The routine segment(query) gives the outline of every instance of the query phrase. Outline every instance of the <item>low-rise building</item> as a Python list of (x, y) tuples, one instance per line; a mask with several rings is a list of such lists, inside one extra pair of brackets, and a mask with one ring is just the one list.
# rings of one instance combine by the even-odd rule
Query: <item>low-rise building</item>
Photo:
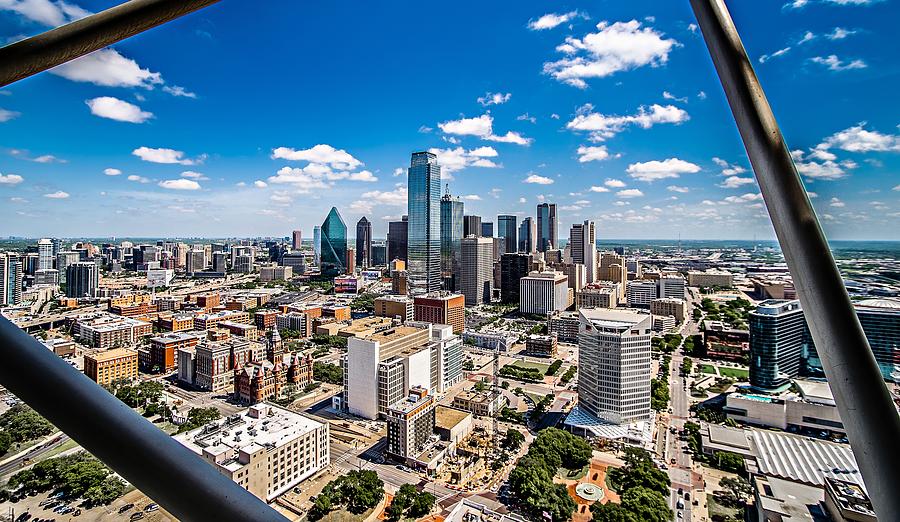
[(308, 314), (301, 312), (291, 312), (275, 316), (275, 326), (277, 330), (291, 330), (299, 332), (300, 338), (308, 338), (312, 333), (312, 320)]
[(707, 357), (715, 359), (742, 360), (749, 357), (750, 331), (733, 328), (720, 321), (712, 321), (708, 320), (703, 322), (702, 329), (703, 343)]
[(523, 313), (544, 315), (551, 312), (565, 310), (568, 306), (569, 289), (566, 275), (560, 272), (552, 271), (539, 272), (535, 271), (520, 279), (519, 300), (519, 311)]
[(502, 352), (510, 351), (514, 343), (518, 341), (518, 335), (512, 332), (506, 331), (482, 330), (484, 331), (465, 331), (463, 334), (463, 339), (465, 343), (473, 345), (477, 347), (489, 350), (498, 350)]
[(378, 317), (399, 318), (400, 322), (404, 322), (414, 319), (414, 301), (410, 296), (392, 295), (382, 295), (374, 300), (374, 314)]
[(286, 385), (292, 385), (301, 389), (312, 382), (313, 362), (312, 358), (296, 352), (275, 357), (276, 363), (266, 360), (248, 363), (235, 371), (235, 398), (246, 404), (253, 404), (281, 397), (283, 389)]
[(769, 396), (735, 393), (728, 394), (723, 410), (729, 418), (742, 423), (793, 431), (805, 429), (830, 432), (842, 435), (846, 433), (834, 400), (827, 382), (797, 379), (793, 382), (799, 390), (797, 394), (789, 392), (776, 396)]
[(218, 323), (218, 327), (226, 329), (234, 336), (246, 338), (247, 340), (254, 341), (258, 339), (258, 330), (255, 325), (231, 321), (222, 321)]
[(579, 325), (580, 324), (578, 312), (572, 311), (565, 311), (563, 312), (556, 312), (550, 315), (548, 322), (548, 331), (552, 334), (556, 334), (559, 341), (569, 343), (576, 343), (578, 339)]
[(729, 288), (733, 286), (733, 276), (730, 272), (718, 270), (710, 270), (706, 271), (688, 271), (688, 282), (689, 286), (704, 287), (716, 287)]
[(114, 382), (132, 380), (138, 378), (138, 355), (137, 351), (124, 348), (115, 348), (100, 353), (84, 356), (84, 371), (85, 375), (102, 386), (108, 385)]
[(276, 318), (280, 313), (276, 310), (260, 310), (255, 312), (254, 317), (254, 322), (259, 330), (269, 330), (276, 327)]
[(157, 319), (157, 325), (160, 330), (174, 332), (192, 330), (194, 327), (194, 314), (190, 313), (177, 313), (173, 314), (160, 314)]
[(576, 308), (614, 308), (618, 306), (618, 297), (621, 292), (619, 288), (620, 284), (610, 282), (603, 281), (592, 283), (575, 292), (575, 300)]
[(229, 321), (248, 324), (252, 323), (249, 315), (246, 311), (236, 310), (223, 310), (218, 312), (212, 313), (200, 314), (194, 317), (194, 328), (200, 330), (207, 330), (216, 328), (219, 322), (225, 321)]
[(104, 349), (133, 346), (139, 339), (152, 333), (152, 324), (145, 321), (104, 313), (89, 316), (76, 318), (73, 330), (74, 336), (87, 346)]
[(234, 415), (200, 428), (175, 436), (176, 440), (214, 466), (218, 471), (263, 500), (270, 501), (325, 468), (330, 462), (328, 425), (271, 404), (264, 403), (255, 405)]
[(194, 385), (204, 390), (216, 392), (234, 393), (234, 370), (242, 367), (248, 363), (258, 360), (255, 356), (258, 352), (253, 350), (250, 341), (238, 338), (234, 338), (223, 342), (208, 342), (199, 344), (195, 348), (194, 368), (193, 377)]
[(290, 266), (264, 266), (260, 268), (259, 275), (259, 280), (262, 282), (266, 282), (278, 280), (285, 280), (293, 278), (293, 268)]
[(151, 338), (149, 348), (149, 369), (161, 372), (169, 372), (177, 369), (178, 364), (177, 357), (177, 351), (181, 349), (195, 347), (205, 335), (201, 332), (174, 332)]
[(686, 319), (686, 313), (687, 307), (684, 299), (674, 298), (658, 298), (651, 301), (650, 307), (651, 314), (655, 316), (670, 316), (674, 317), (676, 322), (680, 324)]
[(558, 342), (558, 338), (557, 334), (552, 333), (548, 335), (538, 335), (534, 334), (526, 336), (526, 353), (533, 356), (540, 357), (555, 357), (557, 353)]
[(414, 297), (414, 320), (438, 324), (447, 324), (452, 326), (454, 335), (462, 333), (465, 327), (465, 295), (442, 292)]
[(477, 416), (493, 416), (500, 410), (501, 406), (502, 396), (492, 397), (493, 392), (478, 392), (472, 390), (459, 393), (453, 398), (452, 407), (469, 412)]

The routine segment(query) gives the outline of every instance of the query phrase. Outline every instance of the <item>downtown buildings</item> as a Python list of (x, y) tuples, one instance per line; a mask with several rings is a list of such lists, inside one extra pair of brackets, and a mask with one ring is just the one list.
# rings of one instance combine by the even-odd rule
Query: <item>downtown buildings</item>
[(557, 207), (555, 203), (542, 203), (537, 206), (537, 225), (536, 250), (542, 252), (549, 250), (556, 249), (558, 245), (558, 228)]
[(769, 300), (761, 303), (756, 310), (750, 314), (750, 385), (762, 391), (773, 392), (780, 391), (790, 385), (790, 379), (800, 376), (801, 360), (806, 342), (806, 324), (799, 300)]
[(440, 208), (441, 234), (441, 264), (442, 276), (445, 282), (444, 286), (446, 290), (455, 291), (458, 287), (459, 283), (461, 259), (461, 242), (464, 231), (464, 204), (458, 197), (454, 198), (448, 193), (441, 197)]
[(356, 265), (364, 269), (373, 266), (372, 251), (372, 223), (364, 216), (357, 222), (356, 231)]
[(22, 300), (23, 276), (24, 269), (20, 255), (13, 253), (0, 253), (0, 307), (7, 305), (18, 305)]
[(437, 162), (437, 156), (430, 152), (417, 152), (412, 154), (408, 175), (408, 213), (409, 217), (408, 238), (408, 261), (407, 268), (408, 288), (410, 295), (420, 295), (441, 290), (441, 232), (440, 187), (441, 169)]
[(320, 250), (320, 267), (323, 274), (338, 275), (344, 273), (347, 267), (347, 253), (348, 249), (347, 228), (341, 216), (336, 207), (332, 207), (321, 227)]
[(471, 306), (479, 305), (484, 302), (490, 302), (493, 288), (493, 239), (470, 235), (461, 240), (461, 271), (459, 288), (461, 293), (465, 296), (465, 304)]

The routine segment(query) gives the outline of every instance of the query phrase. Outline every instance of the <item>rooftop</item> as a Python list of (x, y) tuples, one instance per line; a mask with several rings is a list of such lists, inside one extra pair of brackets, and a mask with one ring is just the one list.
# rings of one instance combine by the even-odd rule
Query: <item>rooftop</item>
[(86, 358), (89, 358), (99, 363), (132, 356), (137, 356), (137, 351), (124, 348), (115, 348), (92, 355), (87, 355)]
[(650, 318), (649, 314), (626, 310), (595, 308), (587, 308), (579, 310), (580, 315), (592, 323), (599, 326), (610, 327), (634, 326)]
[(435, 426), (447, 429), (451, 429), (463, 421), (468, 417), (472, 417), (470, 413), (462, 410), (442, 405), (437, 405), (435, 411)]

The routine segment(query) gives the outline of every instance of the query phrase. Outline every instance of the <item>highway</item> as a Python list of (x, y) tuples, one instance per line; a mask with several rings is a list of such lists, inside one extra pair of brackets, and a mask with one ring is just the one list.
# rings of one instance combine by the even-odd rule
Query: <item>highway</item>
[(0, 465), (0, 476), (4, 476), (16, 471), (30, 463), (25, 461), (32, 461), (44, 454), (60, 446), (70, 439), (68, 436), (62, 433), (58, 433), (50, 440), (37, 444), (24, 453)]

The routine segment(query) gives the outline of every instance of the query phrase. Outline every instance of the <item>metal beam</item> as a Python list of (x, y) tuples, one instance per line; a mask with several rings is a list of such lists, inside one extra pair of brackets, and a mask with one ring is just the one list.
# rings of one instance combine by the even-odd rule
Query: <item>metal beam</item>
[(0, 87), (46, 70), (122, 40), (215, 3), (220, 0), (132, 0), (101, 12), (0, 48)]
[(107, 465), (179, 519), (189, 521), (264, 521), (283, 522), (288, 520), (251, 493), (220, 473), (212, 466), (40, 344), (5, 318), (0, 317), (0, 383)]
[(873, 354), (854, 310), (827, 242), (780, 131), (724, 0), (691, 0), (691, 4), (718, 73), (795, 285), (802, 307), (852, 448), (879, 520), (900, 520), (900, 496), (896, 494), (900, 476), (900, 418), (887, 390)]

